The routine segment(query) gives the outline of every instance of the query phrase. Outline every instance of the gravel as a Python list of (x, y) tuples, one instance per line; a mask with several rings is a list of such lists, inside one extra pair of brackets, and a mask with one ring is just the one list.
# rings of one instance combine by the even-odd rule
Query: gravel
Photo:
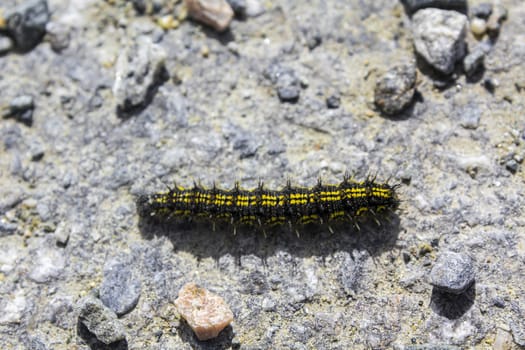
[(96, 337), (96, 339), (106, 345), (125, 340), (126, 334), (124, 327), (118, 319), (114, 312), (108, 308), (98, 299), (91, 295), (89, 295), (78, 301), (77, 305), (79, 320), (87, 329), (91, 333)]
[(7, 36), (5, 36), (0, 33), (0, 56), (5, 54), (10, 51), (13, 47), (13, 41)]
[(427, 8), (439, 8), (444, 9), (465, 10), (467, 7), (467, 0), (402, 0), (402, 2), (409, 13), (413, 13), (420, 9)]
[(439, 71), (445, 74), (449, 74), (453, 72), (456, 62), (462, 59), (465, 54), (466, 48), (465, 42), (467, 22), (467, 17), (459, 12), (437, 9), (424, 9), (416, 12), (412, 18), (412, 23), (414, 39), (414, 45), (417, 53), (423, 57), (427, 63)]
[(117, 63), (115, 81), (113, 87), (113, 92), (117, 101), (117, 112), (122, 116), (126, 116), (130, 113), (144, 108), (150, 103), (156, 92), (159, 85), (163, 83), (166, 78), (166, 70), (165, 66), (166, 54), (165, 50), (160, 46), (154, 43), (147, 37), (139, 37), (123, 50), (118, 59)]
[(382, 112), (388, 115), (394, 115), (399, 113), (409, 106), (413, 99), (416, 88), (416, 76), (417, 78), (416, 68), (414, 62), (393, 67), (377, 80), (374, 92), (374, 97), (375, 103)]
[(455, 294), (462, 294), (467, 288), (471, 286), (475, 279), (474, 262), (472, 258), (465, 254), (450, 252), (446, 252), (441, 254), (431, 270), (429, 278), (433, 286), (443, 291)]
[(99, 293), (102, 302), (119, 316), (123, 315), (131, 311), (138, 303), (141, 292), (141, 281), (135, 276), (132, 268), (131, 261), (121, 261), (121, 259), (114, 259), (107, 262), (104, 268), (104, 274)]
[(50, 17), (50, 14), (48, 10), (48, 5), (46, 0), (26, 0), (17, 7), (12, 10), (7, 16), (7, 31), (14, 41), (17, 49), (21, 51), (25, 52), (30, 50), (39, 44), (45, 33), (46, 25)]

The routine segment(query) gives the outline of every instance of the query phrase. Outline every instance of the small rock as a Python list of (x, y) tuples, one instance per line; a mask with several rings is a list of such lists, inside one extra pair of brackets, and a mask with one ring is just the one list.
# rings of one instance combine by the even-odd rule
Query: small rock
[(471, 52), (464, 58), (463, 63), (463, 67), (467, 76), (470, 77), (472, 76), (482, 68), (484, 60), (484, 58), (490, 47), (488, 47), (488, 44), (482, 43), (475, 46)]
[(141, 282), (134, 275), (129, 262), (124, 262), (115, 260), (110, 262), (105, 266), (103, 280), (100, 289), (100, 300), (108, 307), (120, 316), (129, 312), (137, 305), (141, 292)]
[(33, 114), (34, 104), (32, 96), (28, 95), (21, 95), (16, 97), (11, 101), (9, 106), (9, 110), (6, 116), (12, 117), (28, 126), (32, 125), (33, 119)]
[(465, 254), (451, 252), (447, 252), (442, 254), (435, 263), (430, 273), (430, 281), (433, 286), (445, 292), (455, 294), (461, 294), (474, 282), (475, 276), (474, 263), (472, 258)]
[(217, 337), (219, 333), (233, 321), (233, 313), (222, 298), (204, 289), (199, 287), (194, 283), (186, 283), (179, 292), (178, 297), (174, 302), (180, 314), (187, 322), (195, 333), (199, 340), (207, 340)]
[(470, 9), (470, 15), (471, 17), (475, 17), (487, 20), (490, 16), (492, 12), (493, 7), (491, 3), (481, 3), (474, 6)]
[(33, 257), (33, 267), (28, 276), (30, 279), (38, 283), (45, 283), (60, 276), (64, 269), (66, 263), (66, 259), (62, 251), (57, 250), (53, 249), (41, 249), (36, 252), (36, 257)]
[(141, 36), (131, 45), (121, 53), (118, 59), (116, 67), (116, 76), (113, 88), (114, 94), (117, 100), (117, 112), (125, 117), (127, 113), (145, 107), (152, 99), (158, 86), (165, 80), (166, 70), (165, 66), (166, 54), (163, 48), (158, 45), (153, 43), (148, 37)]
[(484, 19), (475, 17), (470, 21), (470, 25), (471, 31), (477, 38), (482, 37), (485, 33), (487, 29), (487, 24), (485, 20)]
[(427, 8), (436, 8), (456, 10), (462, 10), (466, 9), (467, 5), (467, 0), (402, 0), (402, 2), (406, 8), (409, 13), (413, 13), (420, 9)]
[(55, 240), (57, 245), (61, 245), (64, 246), (68, 243), (70, 233), (70, 229), (67, 227), (65, 222), (60, 222), (57, 227), (54, 233)]
[(513, 159), (509, 159), (505, 164), (506, 169), (512, 173), (513, 174), (514, 174), (518, 171), (519, 167), (519, 165), (517, 161)]
[(45, 33), (47, 23), (50, 16), (48, 9), (47, 0), (27, 0), (23, 3), (14, 9), (11, 13), (7, 15), (7, 30), (10, 36), (14, 39), (16, 47), (22, 51), (28, 51), (36, 46), (41, 40)]
[(265, 74), (272, 82), (276, 87), (281, 102), (286, 102), (295, 103), (299, 99), (301, 88), (301, 83), (294, 70), (290, 68), (284, 67), (278, 64), (272, 64), (265, 73)]
[(407, 107), (411, 102), (415, 93), (416, 79), (417, 75), (415, 65), (410, 63), (391, 68), (388, 72), (378, 79), (376, 83), (374, 94), (375, 103), (381, 111), (389, 115), (397, 114)]
[(500, 328), (498, 328), (496, 334), (492, 348), (492, 350), (508, 350), (512, 349), (512, 337), (510, 333)]
[(196, 20), (208, 25), (216, 30), (221, 32), (227, 29), (234, 16), (234, 13), (231, 7), (226, 0), (184, 0), (190, 16)]
[(450, 11), (438, 9), (423, 9), (415, 13), (412, 19), (413, 23), (414, 39), (414, 43), (417, 53), (423, 57), (429, 64), (442, 73), (449, 74), (454, 70), (455, 63), (464, 57), (466, 48), (465, 41), (467, 20), (466, 16), (455, 11)]
[(98, 299), (90, 295), (79, 301), (78, 305), (79, 313), (79, 320), (98, 340), (105, 344), (110, 344), (125, 339), (126, 337), (124, 326), (119, 322), (115, 313), (108, 308)]
[(10, 51), (13, 47), (13, 40), (8, 37), (1, 34), (0, 35), (0, 56), (5, 54)]
[(326, 104), (329, 109), (336, 109), (340, 107), (341, 100), (339, 96), (337, 95), (330, 95), (326, 100)]
[(246, 0), (246, 16), (249, 17), (256, 17), (262, 15), (265, 11), (265, 9), (263, 5), (260, 0)]
[(52, 49), (56, 52), (60, 52), (68, 47), (70, 43), (70, 39), (69, 30), (66, 26), (56, 22), (49, 22), (46, 26), (46, 30), (49, 41)]

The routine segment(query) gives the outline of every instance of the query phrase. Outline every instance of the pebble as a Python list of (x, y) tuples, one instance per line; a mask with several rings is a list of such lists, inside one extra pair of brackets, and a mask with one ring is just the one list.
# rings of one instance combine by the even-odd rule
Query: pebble
[(340, 107), (341, 100), (339, 96), (340, 95), (330, 95), (326, 100), (326, 104), (329, 109), (336, 109)]
[(496, 334), (492, 348), (492, 350), (508, 350), (512, 349), (512, 337), (510, 333), (500, 328), (498, 328)]
[(301, 83), (294, 70), (290, 68), (282, 66), (278, 64), (273, 64), (265, 71), (265, 75), (269, 78), (275, 86), (277, 90), (278, 95), (281, 102), (285, 102), (294, 103), (298, 101), (300, 95), (301, 87)]
[(217, 337), (219, 333), (233, 321), (233, 313), (225, 302), (224, 299), (214, 294), (203, 288), (198, 287), (195, 283), (186, 283), (179, 292), (178, 297), (174, 302), (179, 312), (192, 329), (199, 340), (208, 340)]
[(471, 31), (476, 37), (482, 37), (485, 33), (487, 30), (487, 23), (484, 19), (475, 17), (470, 21), (470, 25)]
[(246, 6), (247, 8), (246, 0), (227, 0), (228, 4), (230, 5), (236, 16), (242, 18), (246, 17)]
[(141, 281), (135, 277), (130, 262), (124, 262), (120, 260), (113, 260), (105, 265), (102, 283), (100, 289), (100, 300), (108, 307), (120, 316), (129, 312), (137, 305), (141, 292)]
[(10, 102), (8, 116), (14, 117), (17, 120), (28, 126), (31, 126), (33, 121), (33, 116), (34, 104), (33, 97), (29, 95), (21, 95), (16, 97)]
[(116, 314), (108, 308), (98, 299), (91, 295), (88, 296), (80, 300), (77, 307), (79, 310), (79, 320), (99, 341), (105, 344), (110, 344), (119, 341), (124, 340), (126, 337), (124, 326), (119, 321)]
[(458, 12), (438, 9), (429, 8), (417, 11), (412, 18), (413, 24), (414, 43), (416, 51), (420, 55), (434, 68), (443, 73), (448, 74), (452, 73), (456, 62), (462, 59), (465, 54), (466, 48), (465, 41), (467, 20), (466, 16)]
[(69, 28), (64, 25), (57, 22), (49, 22), (46, 26), (47, 37), (50, 43), (52, 49), (56, 52), (60, 52), (69, 47), (70, 39)]
[(7, 15), (7, 32), (13, 39), (17, 48), (22, 51), (28, 51), (35, 47), (40, 42), (46, 31), (46, 25), (50, 16), (46, 0), (26, 0)]
[(0, 218), (0, 237), (8, 236), (13, 234), (16, 232), (17, 226), (16, 224), (7, 221), (3, 218)]
[(28, 276), (32, 280), (38, 283), (45, 283), (60, 276), (65, 268), (66, 260), (65, 256), (61, 250), (42, 248), (36, 252), (36, 256), (32, 256), (32, 260), (34, 261), (33, 266)]
[(479, 107), (475, 103), (471, 103), (464, 106), (458, 107), (460, 108), (455, 108), (455, 113), (454, 111), (455, 118), (458, 118), (462, 127), (466, 129), (477, 129), (479, 125), (481, 114), (482, 113)]
[(416, 68), (414, 62), (401, 65), (392, 68), (377, 80), (374, 93), (374, 100), (377, 107), (384, 113), (390, 115), (394, 115), (400, 112), (410, 104), (414, 96), (416, 85)]
[(117, 101), (117, 111), (122, 117), (137, 109), (144, 108), (152, 99), (157, 86), (161, 84), (165, 77), (166, 68), (165, 67), (166, 53), (162, 47), (154, 43), (147, 37), (141, 36), (124, 50), (119, 56), (116, 67), (116, 75), (113, 87), (113, 92)]
[(262, 0), (246, 0), (246, 16), (249, 17), (256, 17), (261, 15), (265, 12), (265, 8), (261, 1)]
[(519, 165), (517, 161), (513, 159), (509, 159), (505, 164), (506, 169), (512, 173), (513, 174), (514, 174), (518, 171), (519, 167)]
[(430, 280), (432, 285), (436, 288), (447, 293), (460, 294), (464, 292), (475, 280), (475, 271), (473, 259), (468, 255), (462, 253), (448, 252), (444, 252), (436, 261), (430, 273)]
[(209, 26), (220, 32), (225, 31), (228, 27), (233, 18), (234, 13), (231, 7), (226, 0), (183, 0), (186, 6), (189, 14), (192, 18)]
[(467, 0), (402, 0), (402, 2), (409, 13), (413, 13), (418, 10), (425, 8), (437, 8), (458, 10), (462, 10), (466, 9), (467, 5)]
[(480, 43), (474, 47), (468, 55), (466, 55), (463, 61), (463, 67), (466, 75), (469, 77), (473, 76), (476, 73), (482, 68), (484, 62), (484, 58), (489, 49), (488, 45), (484, 43)]
[(0, 56), (5, 54), (10, 51), (13, 47), (13, 41), (7, 36), (0, 34)]
[(512, 334), (514, 342), (520, 346), (525, 347), (525, 322), (523, 318), (519, 318), (521, 319), (515, 321), (511, 321), (509, 324)]
[(65, 222), (60, 222), (57, 227), (54, 233), (54, 237), (57, 245), (65, 246), (67, 243), (69, 239), (70, 234), (70, 230)]

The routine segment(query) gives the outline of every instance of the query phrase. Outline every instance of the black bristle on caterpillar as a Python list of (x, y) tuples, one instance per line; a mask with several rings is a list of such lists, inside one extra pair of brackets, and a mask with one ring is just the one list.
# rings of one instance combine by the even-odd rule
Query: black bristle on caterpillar
[(369, 178), (361, 182), (354, 181), (347, 173), (340, 184), (323, 184), (319, 178), (317, 185), (312, 187), (293, 187), (289, 180), (282, 190), (269, 190), (261, 183), (253, 190), (242, 189), (238, 183), (230, 191), (214, 187), (207, 189), (196, 184), (190, 189), (179, 187), (169, 188), (167, 192), (138, 196), (137, 205), (138, 215), (144, 219), (165, 222), (179, 218), (192, 220), (196, 219), (211, 220), (215, 229), (215, 222), (225, 221), (234, 226), (234, 233), (237, 226), (253, 226), (263, 228), (288, 224), (290, 228), (312, 223), (328, 223), (341, 220), (350, 221), (359, 229), (356, 219), (366, 214), (370, 214), (375, 218), (377, 214), (386, 211), (396, 211), (399, 201), (396, 190), (399, 185), (376, 182), (375, 178)]

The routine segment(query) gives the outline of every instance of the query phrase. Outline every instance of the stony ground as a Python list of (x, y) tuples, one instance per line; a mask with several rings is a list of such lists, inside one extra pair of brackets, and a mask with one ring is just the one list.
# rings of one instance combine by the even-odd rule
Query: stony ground
[[(525, 178), (522, 163), (525, 152), (525, 4), (520, 0), (501, 0), (508, 14), (486, 52), (482, 68), (467, 77), (461, 64), (437, 72), (414, 49), (414, 31), (408, 9), (396, 1), (264, 1), (233, 21), (223, 34), (188, 18), (180, 1), (144, 1), (145, 8), (122, 1), (48, 0), (49, 17), (42, 42), (26, 47), (11, 34), (0, 36), (0, 140), (0, 349), (348, 349), (352, 348), (445, 349), (519, 349), (525, 347)], [(229, 228), (213, 232), (209, 224), (158, 226), (142, 224), (136, 214), (135, 196), (165, 189), (166, 184), (192, 185), (194, 180), (230, 189), (237, 180), (250, 189), (262, 178), (269, 187), (281, 187), (288, 178), (297, 185), (313, 186), (318, 177), (336, 184), (345, 171), (354, 172), (359, 180), (373, 173), (380, 179), (402, 184), (398, 191), (402, 203), (396, 215), (383, 219), (381, 226), (365, 222), (359, 231), (350, 224), (338, 227), (333, 235), (326, 227), (306, 228), (299, 238), (283, 229), (264, 235), (245, 230), (234, 236)], [(200, 343), (179, 315), (173, 303), (181, 286), (192, 281), (223, 297), (233, 310), (234, 322), (215, 339)], [(402, 112), (386, 114), (374, 102), (376, 82), (400, 63), (417, 69), (416, 82), (407, 73), (401, 85), (418, 91)], [(2, 0), (0, 17), (4, 18), (23, 1)], [(466, 39), (470, 53), (482, 41), (474, 38), (469, 27)], [(482, 1), (470, 1), (470, 9)]]

